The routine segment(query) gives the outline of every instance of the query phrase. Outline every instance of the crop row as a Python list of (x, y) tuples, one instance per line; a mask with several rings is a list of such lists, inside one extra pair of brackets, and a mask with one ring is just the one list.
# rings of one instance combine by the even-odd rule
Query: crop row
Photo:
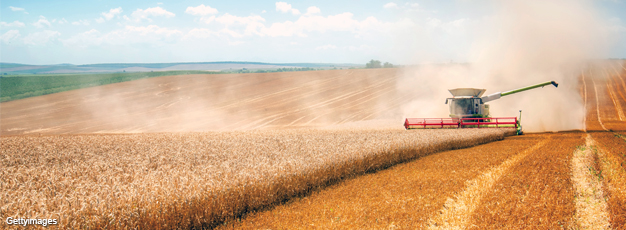
[(575, 193), (572, 181), (570, 168), (572, 155), (576, 148), (584, 143), (581, 133), (573, 133), (571, 134), (551, 135), (549, 143), (535, 151), (514, 167), (495, 184), (491, 191), (484, 195), (479, 208), (473, 213), (471, 225), (473, 229), (496, 229), (514, 226), (518, 228), (550, 229), (561, 228), (574, 228), (576, 224), (573, 218), (576, 210), (574, 201)]

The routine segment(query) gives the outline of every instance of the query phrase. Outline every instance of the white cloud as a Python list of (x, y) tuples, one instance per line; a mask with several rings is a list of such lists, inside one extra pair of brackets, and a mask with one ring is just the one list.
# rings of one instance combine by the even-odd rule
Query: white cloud
[(145, 19), (146, 20), (151, 21), (153, 20), (149, 17), (164, 17), (168, 18), (176, 16), (175, 15), (175, 14), (164, 9), (160, 7), (155, 7), (151, 8), (148, 8), (144, 10), (142, 9), (138, 9), (131, 14), (131, 17), (133, 17), (134, 21), (139, 22)]
[(65, 40), (61, 40), (66, 46), (79, 47), (85, 47), (91, 45), (99, 45), (102, 43), (103, 39), (100, 32), (99, 31), (95, 29), (91, 29), (91, 30), (81, 33), (75, 35), (70, 38)]
[(327, 44), (329, 45), (319, 46), (314, 49), (319, 50), (323, 50), (334, 49), (338, 48), (334, 45), (333, 45)]
[(383, 24), (374, 17), (369, 17), (362, 21), (355, 20), (352, 13), (346, 12), (341, 14), (325, 16), (327, 17), (316, 15), (306, 15), (302, 16), (295, 22), (288, 21), (279, 23), (273, 23), (269, 28), (264, 28), (263, 33), (269, 36), (275, 37), (276, 36), (291, 36), (295, 35), (302, 36), (306, 36), (305, 32), (312, 32), (312, 31), (324, 33), (328, 31), (343, 31), (356, 33), (358, 34), (373, 29), (381, 28)]
[(200, 21), (205, 23), (208, 24), (215, 20), (216, 16), (212, 15), (214, 16), (206, 17), (202, 17), (201, 16)]
[(285, 2), (277, 2), (275, 3), (276, 7), (276, 10), (280, 12), (286, 13), (290, 12), (294, 15), (299, 15), (300, 13), (300, 11), (296, 9), (292, 8), (291, 4), (289, 4)]
[(417, 3), (406, 3), (405, 5), (406, 11), (411, 12), (417, 12), (421, 11), (419, 7), (419, 4)]
[(321, 12), (320, 8), (319, 8), (315, 6), (312, 6), (307, 8), (307, 11), (305, 15), (311, 15), (316, 14)]
[(397, 4), (392, 2), (390, 2), (386, 4), (383, 7), (386, 9), (397, 9), (399, 8)]
[(187, 7), (185, 13), (198, 16), (198, 15), (203, 16), (217, 14), (218, 12), (218, 10), (209, 6), (204, 6), (206, 5), (202, 4), (196, 7)]
[(162, 28), (158, 26), (154, 25), (150, 25), (146, 27), (144, 27), (126, 26), (125, 30), (131, 33), (136, 33), (143, 36), (150, 35), (160, 35), (169, 37), (170, 36), (178, 35), (182, 34), (182, 32), (178, 30), (174, 29)]
[(442, 25), (442, 21), (436, 18), (427, 18), (426, 20), (426, 24), (432, 27), (440, 27), (438, 26)]
[(47, 25), (49, 28), (51, 25), (51, 24), (44, 16), (40, 16), (38, 21), (33, 23), (32, 25), (33, 25), (38, 28), (43, 28)]
[(87, 26), (91, 24), (90, 23), (88, 20), (78, 20), (80, 21), (75, 21), (70, 24), (75, 25), (83, 25)]
[(17, 21), (15, 21), (10, 23), (4, 22), (0, 22), (0, 28), (13, 27), (21, 27), (25, 26), (25, 24), (21, 22)]
[[(234, 37), (240, 37), (244, 35), (262, 35), (260, 30), (265, 27), (263, 23), (266, 20), (262, 17), (257, 15), (253, 15), (245, 17), (242, 17), (231, 15), (227, 13), (223, 15), (215, 18), (215, 21), (222, 24), (226, 26), (225, 32), (230, 35)], [(243, 27), (243, 33), (238, 33), (231, 30), (231, 27)]]
[(21, 11), (25, 13), (26, 14), (28, 14), (28, 12), (26, 12), (24, 8), (15, 7), (11, 6), (8, 7), (13, 11)]
[(116, 16), (121, 14), (122, 11), (123, 13), (122, 7), (118, 7), (118, 8), (111, 9), (107, 12), (102, 12), (101, 14), (106, 20), (110, 20)]
[[(196, 7), (187, 7), (185, 13), (197, 16), (203, 16), (198, 20), (207, 24), (208, 24), (215, 20), (216, 16), (212, 14), (218, 14), (218, 10), (209, 6), (204, 6), (206, 5), (202, 4)], [(210, 16), (207, 15), (212, 15)]]
[(16, 40), (19, 36), (20, 38), (20, 32), (17, 30), (10, 30), (0, 36), (0, 40), (5, 43), (9, 43), (14, 40)]
[(34, 45), (44, 45), (61, 35), (58, 31), (44, 30), (45, 31), (32, 33), (28, 35), (24, 38), (24, 42), (25, 44)]
[(183, 40), (196, 39), (194, 38), (204, 39), (219, 35), (219, 33), (205, 28), (195, 28), (191, 30), (182, 38)]
[(63, 18), (57, 22), (59, 23), (57, 24), (65, 24), (69, 22), (64, 18)]
[(260, 13), (266, 13), (268, 11), (264, 10)]
[(98, 30), (93, 29), (73, 36), (68, 39), (61, 40), (65, 46), (74, 47), (99, 46), (104, 44), (111, 45), (147, 44), (160, 45), (164, 43), (169, 43), (177, 41), (183, 34), (180, 30), (164, 28), (154, 25), (150, 25), (145, 27), (127, 26), (123, 29), (115, 30), (105, 34), (100, 33)]

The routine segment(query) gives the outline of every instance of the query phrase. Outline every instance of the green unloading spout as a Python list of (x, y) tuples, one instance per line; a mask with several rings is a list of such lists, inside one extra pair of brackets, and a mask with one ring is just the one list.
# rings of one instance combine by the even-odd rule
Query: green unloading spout
[(543, 83), (537, 84), (530, 86), (517, 89), (508, 91), (501, 93), (501, 96), (505, 96), (528, 90), (541, 87), (552, 84), (553, 85), (556, 87), (558, 87), (558, 83), (557, 83), (554, 81), (549, 81)]
[(554, 81), (548, 81), (546, 82), (537, 84), (517, 89), (504, 92), (500, 92), (488, 95), (481, 98), (483, 103), (484, 103), (498, 99), (503, 96), (505, 96), (536, 88), (543, 87), (547, 85), (553, 85), (558, 88), (558, 83)]

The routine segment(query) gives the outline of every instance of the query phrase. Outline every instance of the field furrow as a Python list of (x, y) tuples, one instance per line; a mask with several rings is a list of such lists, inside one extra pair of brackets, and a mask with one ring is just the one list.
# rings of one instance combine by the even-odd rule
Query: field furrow
[(593, 147), (594, 141), (590, 134), (586, 134), (585, 145), (579, 146), (574, 153), (572, 160), (572, 178), (576, 193), (575, 197), (576, 209), (575, 221), (577, 226), (582, 229), (609, 229), (610, 224), (609, 219), (608, 207), (602, 187), (602, 178), (599, 172), (601, 172), (598, 166), (597, 161), (598, 157), (597, 153)]
[(611, 226), (616, 229), (621, 229), (626, 228), (626, 190), (623, 188), (626, 188), (626, 140), (623, 133), (601, 132), (599, 133), (592, 133), (592, 136), (595, 141), (595, 150), (599, 156), (599, 167), (601, 171), (599, 175), (604, 179)]
[(550, 135), (552, 139), (550, 143), (536, 150), (514, 167), (495, 184), (492, 190), (483, 196), (481, 203), (472, 216), (470, 229), (500, 229), (509, 227), (537, 229), (572, 228), (576, 226), (574, 219), (576, 208), (574, 200), (575, 196), (574, 186), (571, 179), (571, 171), (570, 167), (572, 155), (577, 146), (583, 145), (584, 141), (580, 133), (554, 135), (545, 134), (540, 136), (548, 137)]

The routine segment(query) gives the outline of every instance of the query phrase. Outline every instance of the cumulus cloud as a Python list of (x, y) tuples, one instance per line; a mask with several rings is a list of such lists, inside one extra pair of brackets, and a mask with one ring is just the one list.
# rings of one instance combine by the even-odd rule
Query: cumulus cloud
[(320, 8), (319, 8), (315, 6), (312, 6), (307, 8), (307, 13), (306, 11), (305, 15), (311, 15), (316, 14), (321, 12)]
[(10, 30), (0, 36), (0, 41), (1, 41), (8, 44), (9, 43), (14, 40), (15, 40), (20, 37), (20, 32), (17, 30)]
[[(244, 17), (235, 16), (227, 13), (223, 15), (215, 18), (215, 21), (222, 24), (226, 26), (226, 30), (224, 31), (234, 37), (241, 37), (245, 35), (262, 35), (260, 30), (265, 27), (263, 23), (266, 20), (262, 17), (257, 15), (253, 15)], [(231, 30), (230, 31), (231, 27), (243, 27), (243, 32), (239, 33)]]
[(220, 33), (204, 28), (195, 28), (191, 30), (181, 39), (186, 40), (193, 39), (195, 38), (204, 39), (218, 35)]
[(122, 10), (123, 11), (121, 7), (117, 7), (119, 8), (110, 9), (109, 12), (103, 12), (102, 14), (106, 20), (110, 20), (117, 15), (121, 14)]
[(90, 25), (90, 22), (87, 20), (80, 20), (72, 22), (72, 25), (82, 25), (86, 26)]
[(417, 3), (406, 3), (405, 5), (406, 11), (411, 12), (416, 12), (420, 11), (419, 4)]
[(17, 21), (15, 21), (10, 23), (4, 22), (0, 22), (0, 28), (15, 27), (21, 27), (25, 26), (25, 24), (21, 22)]
[(203, 16), (217, 14), (218, 12), (218, 10), (209, 6), (204, 6), (206, 5), (202, 4), (196, 7), (187, 7), (185, 13), (197, 16)]
[(383, 8), (388, 9), (395, 9), (399, 8), (397, 4), (392, 2), (390, 2), (386, 4), (383, 7)]
[(289, 4), (285, 2), (277, 2), (275, 3), (276, 7), (276, 10), (279, 12), (287, 13), (291, 12), (294, 15), (299, 15), (300, 13), (300, 11), (296, 9), (292, 8), (291, 4)]
[(31, 24), (38, 28), (44, 28), (45, 26), (50, 27), (51, 25), (51, 23), (43, 16), (39, 16), (39, 20)]
[(318, 15), (321, 11), (318, 7), (312, 6), (307, 9), (306, 14), (302, 15), (295, 21), (286, 21), (274, 23), (270, 25), (265, 24), (265, 19), (258, 15), (253, 15), (241, 17), (227, 13), (220, 16), (203, 17), (201, 20), (207, 23), (215, 22), (225, 28), (212, 30), (209, 34), (207, 30), (194, 30), (193, 33), (188, 33), (188, 37), (198, 37), (193, 34), (225, 35), (237, 38), (254, 35), (258, 36), (285, 37), (295, 36), (306, 37), (308, 32), (316, 32), (325, 33), (329, 31), (348, 32), (355, 34), (355, 36), (362, 36), (375, 31), (387, 31), (412, 25), (412, 21), (402, 21), (391, 23), (386, 23), (378, 21), (375, 17), (369, 17), (363, 20), (357, 20), (353, 18), (353, 14), (349, 12), (345, 12), (340, 14), (326, 16)]
[(178, 30), (174, 29), (163, 28), (155, 25), (151, 25), (144, 27), (126, 26), (125, 31), (129, 32), (130, 33), (135, 33), (143, 36), (150, 35), (159, 35), (169, 37), (169, 36), (180, 35), (182, 34), (182, 32)]
[(175, 14), (164, 9), (160, 7), (155, 7), (151, 8), (143, 9), (138, 9), (131, 14), (131, 18), (132, 17), (134, 21), (139, 22), (143, 20), (152, 21), (151, 17), (164, 17), (168, 18), (176, 16), (175, 15)]
[(328, 31), (338, 31), (351, 32), (357, 34), (363, 34), (370, 30), (378, 30), (386, 27), (391, 28), (396, 26), (390, 24), (386, 24), (379, 21), (374, 17), (369, 17), (361, 21), (354, 19), (352, 13), (348, 12), (345, 12), (340, 14), (327, 16), (313, 15), (304, 15), (294, 22), (288, 21), (278, 23), (274, 23), (269, 27), (263, 29), (263, 34), (274, 37), (279, 36), (306, 36), (306, 32), (317, 32), (324, 33)]
[(91, 30), (81, 33), (75, 35), (69, 38), (70, 39), (61, 40), (62, 43), (67, 46), (78, 47), (85, 47), (91, 45), (99, 45), (102, 43), (103, 39), (100, 32), (99, 31), (95, 29), (91, 29)]
[(204, 6), (206, 5), (202, 4), (196, 7), (188, 7), (185, 12), (185, 13), (196, 16), (200, 16), (202, 17), (198, 20), (207, 24), (208, 24), (214, 21), (216, 17), (213, 15), (218, 13), (218, 10), (209, 6)]
[(383, 8), (388, 9), (402, 9), (408, 12), (415, 12), (420, 11), (418, 3), (405, 3), (404, 5), (400, 6), (397, 4), (393, 2), (390, 2), (383, 5)]
[(178, 40), (183, 34), (180, 30), (165, 28), (154, 25), (144, 26), (127, 26), (123, 29), (115, 30), (108, 33), (104, 34), (94, 29), (81, 33), (75, 35), (67, 39), (61, 41), (65, 46), (74, 47), (80, 47), (105, 45), (118, 45), (141, 44), (147, 44), (158, 45), (166, 43), (170, 43)]
[(63, 18), (56, 23), (61, 24), (65, 24), (69, 22), (64, 18)]
[(11, 6), (8, 7), (13, 11), (21, 11), (25, 13), (26, 14), (28, 14), (28, 12), (26, 12), (24, 8), (15, 7)]
[(43, 30), (45, 31), (32, 33), (28, 35), (24, 38), (24, 43), (30, 45), (44, 45), (60, 36), (61, 35), (59, 31)]

